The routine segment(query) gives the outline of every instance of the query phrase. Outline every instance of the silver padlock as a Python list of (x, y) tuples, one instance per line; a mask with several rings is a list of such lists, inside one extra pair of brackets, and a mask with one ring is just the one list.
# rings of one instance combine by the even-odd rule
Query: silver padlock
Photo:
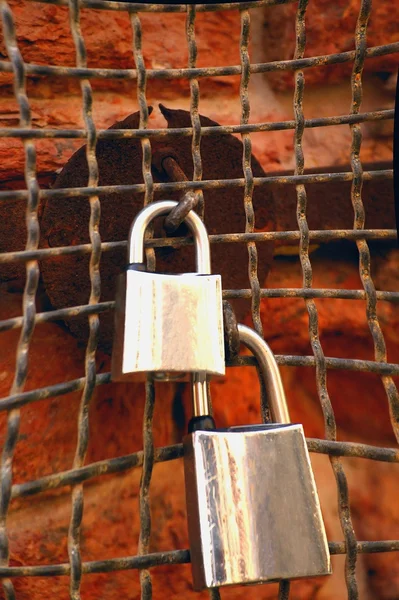
[(165, 274), (146, 272), (144, 260), (144, 234), (149, 224), (154, 218), (169, 213), (178, 203), (174, 201), (167, 200), (152, 203), (139, 212), (131, 227), (128, 244), (128, 266), (126, 272), (119, 277), (116, 296), (114, 340), (112, 356), (111, 375), (113, 381), (143, 380), (150, 371), (157, 380), (185, 380), (188, 373), (197, 372), (205, 376), (225, 374), (221, 275), (211, 275), (210, 248), (206, 227), (194, 211), (190, 211), (185, 222), (193, 233), (196, 246), (197, 273)]
[(279, 370), (273, 354), (264, 340), (250, 328), (239, 324), (240, 341), (256, 355), (268, 394), (269, 403), (274, 423), (268, 424), (232, 427), (224, 430), (213, 430), (214, 422), (210, 416), (206, 382), (199, 376), (193, 376), (194, 416), (190, 424), (191, 433), (184, 438), (184, 459), (188, 525), (194, 590), (228, 585), (261, 583), (331, 574), (329, 550), (318, 497), (302, 424), (291, 424)]

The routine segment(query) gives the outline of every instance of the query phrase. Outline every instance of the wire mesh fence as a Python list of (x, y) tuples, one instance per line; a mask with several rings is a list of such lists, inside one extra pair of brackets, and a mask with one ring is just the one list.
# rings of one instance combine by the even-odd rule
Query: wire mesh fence
[[(152, 430), (156, 388), (147, 382), (143, 430), (143, 451), (85, 465), (89, 436), (88, 408), (96, 387), (110, 383), (110, 373), (96, 373), (96, 354), (100, 324), (99, 315), (113, 311), (114, 301), (101, 301), (100, 258), (116, 248), (126, 248), (126, 241), (100, 241), (101, 200), (105, 195), (121, 193), (144, 193), (144, 206), (158, 194), (193, 190), (198, 197), (200, 215), (204, 209), (202, 193), (212, 189), (241, 188), (246, 222), (244, 231), (210, 234), (210, 244), (247, 244), (249, 288), (224, 290), (224, 298), (250, 298), (252, 322), (257, 331), (264, 336), (260, 310), (262, 298), (303, 298), (308, 315), (311, 355), (277, 355), (280, 366), (312, 366), (325, 425), (325, 439), (308, 438), (309, 451), (329, 455), (336, 481), (342, 540), (328, 542), (332, 554), (346, 554), (345, 576), (348, 598), (357, 599), (356, 562), (359, 554), (399, 551), (399, 540), (357, 541), (352, 523), (347, 480), (340, 457), (356, 457), (385, 462), (399, 462), (398, 449), (337, 440), (335, 417), (327, 388), (327, 370), (335, 369), (379, 374), (386, 394), (393, 432), (399, 437), (399, 395), (393, 378), (399, 375), (399, 364), (388, 362), (384, 337), (377, 312), (378, 302), (398, 303), (399, 291), (376, 290), (370, 272), (370, 241), (396, 240), (395, 229), (365, 229), (365, 213), (362, 198), (363, 182), (392, 180), (392, 169), (363, 170), (360, 158), (362, 122), (393, 120), (393, 109), (362, 112), (362, 74), (366, 59), (399, 53), (399, 42), (367, 48), (367, 26), (372, 11), (371, 0), (362, 0), (356, 26), (354, 51), (305, 58), (307, 0), (298, 1), (296, 20), (296, 48), (292, 60), (254, 63), (249, 59), (250, 15), (267, 6), (290, 3), (286, 0), (270, 0), (224, 4), (185, 5), (181, 4), (141, 4), (102, 0), (45, 0), (49, 4), (68, 6), (70, 29), (76, 51), (76, 67), (32, 64), (24, 61), (19, 49), (12, 10), (6, 0), (1, 0), (1, 13), (7, 57), (0, 61), (0, 72), (13, 73), (15, 97), (19, 108), (19, 127), (0, 128), (0, 137), (21, 139), (25, 150), (25, 189), (0, 191), (0, 201), (25, 201), (27, 236), (25, 250), (0, 253), (0, 263), (25, 263), (26, 276), (21, 315), (0, 321), (0, 332), (20, 329), (14, 380), (8, 396), (0, 399), (0, 411), (7, 411), (7, 431), (2, 452), (0, 500), (0, 574), (6, 599), (16, 598), (13, 578), (63, 575), (70, 577), (70, 598), (80, 599), (81, 581), (85, 574), (140, 569), (141, 598), (152, 598), (152, 567), (190, 562), (188, 549), (150, 552), (151, 525), (150, 496), (153, 464), (182, 458), (181, 444), (155, 449)], [(123, 472), (134, 467), (142, 467), (140, 490), (140, 536), (137, 555), (86, 562), (82, 558), (80, 545), (85, 482), (104, 475)], [(22, 407), (74, 391), (81, 391), (76, 453), (71, 469), (13, 485), (12, 468), (19, 436)], [(72, 506), (68, 538), (69, 564), (9, 566), (9, 539), (6, 521), (12, 500), (72, 485)], [(66, 320), (80, 316), (87, 317), (89, 327), (84, 377), (26, 391), (30, 346), (37, 326), (48, 321)], [(325, 357), (320, 339), (316, 299), (363, 300), (374, 349), (374, 360)], [(89, 68), (80, 21), (81, 9), (120, 11), (127, 13), (131, 21), (133, 69)], [(85, 129), (33, 128), (27, 88), (28, 77), (78, 78), (81, 90)], [(89, 256), (90, 295), (87, 304), (38, 312), (35, 305), (40, 274), (39, 259), (72, 256)], [(85, 139), (88, 176), (86, 187), (40, 190), (36, 170), (37, 139)], [(187, 68), (147, 68), (143, 57), (141, 13), (154, 13), (154, 21), (160, 12), (186, 13), (186, 42), (189, 58)], [(303, 106), (306, 69), (352, 62), (352, 100), (350, 114), (305, 119)], [(239, 66), (197, 67), (196, 15), (202, 11), (235, 11), (241, 24)], [(39, 248), (39, 202), (54, 199), (86, 198), (90, 208), (89, 233), (90, 243)], [(309, 244), (344, 239), (357, 245), (362, 289), (314, 289)], [(136, 129), (96, 129), (92, 114), (93, 95), (91, 81), (95, 79), (136, 81), (140, 123)], [(250, 123), (249, 83), (251, 75), (291, 70), (295, 79), (294, 120)], [(303, 135), (306, 129), (333, 126), (351, 127), (350, 172), (304, 173)], [(307, 186), (350, 181), (354, 221), (352, 229), (330, 230), (310, 230), (307, 219)], [(191, 126), (171, 129), (150, 129), (146, 88), (148, 80), (189, 80)], [(210, 127), (201, 125), (199, 114), (200, 80), (212, 76), (224, 77), (240, 75), (240, 125)], [(142, 151), (142, 183), (107, 186), (100, 185), (96, 149), (99, 140), (140, 139)], [(258, 276), (258, 245), (273, 241), (298, 242), (303, 286), (296, 288), (262, 288)], [(297, 198), (297, 231), (255, 231), (253, 191), (271, 186), (295, 186)], [(294, 175), (254, 176), (251, 165), (252, 133), (287, 130), (294, 132)], [(242, 136), (242, 178), (202, 180), (201, 138), (232, 133)], [(193, 176), (190, 181), (153, 182), (151, 142), (167, 137), (192, 139)], [(171, 237), (146, 241), (149, 266), (154, 265), (154, 248), (192, 244), (187, 237)], [(280, 583), (279, 598), (289, 598), (289, 582)], [(241, 357), (231, 363), (240, 366), (255, 364), (252, 359)], [(215, 590), (210, 597), (220, 597)]]

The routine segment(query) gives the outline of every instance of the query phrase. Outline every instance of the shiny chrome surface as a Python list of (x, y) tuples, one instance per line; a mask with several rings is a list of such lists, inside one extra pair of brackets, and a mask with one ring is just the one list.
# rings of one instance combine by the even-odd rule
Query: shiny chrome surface
[[(128, 244), (128, 260), (129, 264), (140, 263), (144, 263), (144, 247), (143, 242), (146, 229), (152, 220), (159, 216), (169, 213), (174, 207), (178, 205), (178, 201), (166, 200), (164, 201), (154, 202), (148, 205), (138, 213), (132, 224), (129, 235)], [(210, 246), (206, 228), (200, 218), (194, 211), (190, 211), (184, 221), (189, 227), (194, 236), (196, 244), (196, 268), (199, 273), (207, 274), (211, 274)]]
[(207, 379), (206, 375), (199, 373), (194, 373), (191, 377), (192, 398), (193, 406), (193, 415), (194, 417), (210, 415), (210, 409), (208, 392), (207, 385)]
[(257, 583), (330, 574), (330, 558), (318, 498), (303, 431), (302, 425), (262, 425), (245, 427), (224, 431), (197, 431), (184, 439), (186, 488), (190, 544), (194, 586), (197, 590), (225, 585)]
[(196, 372), (212, 375), (225, 373), (221, 292), (221, 279), (219, 275), (200, 275), (194, 274), (166, 275), (129, 270), (121, 278), (117, 292), (116, 303), (114, 343), (111, 371), (113, 381), (141, 380), (147, 372), (156, 372), (159, 378), (183, 378), (186, 372)]
[(257, 360), (259, 365), (261, 374), (267, 390), (268, 400), (273, 421), (277, 423), (290, 423), (290, 418), (284, 390), (279, 369), (273, 353), (267, 343), (252, 329), (239, 323), (238, 328), (240, 340), (253, 353)]
[(158, 380), (188, 380), (188, 373), (199, 373), (199, 378), (195, 384), (198, 388), (197, 400), (206, 401), (200, 381), (204, 375), (221, 375), (225, 374), (221, 280), (220, 275), (210, 275), (211, 267), (209, 242), (205, 226), (197, 214), (191, 210), (185, 220), (193, 234), (196, 247), (196, 261), (198, 273), (171, 275), (145, 272), (134, 267), (144, 263), (144, 234), (151, 220), (172, 210), (179, 203), (167, 200), (149, 204), (136, 216), (129, 234), (128, 256), (129, 264), (135, 265), (119, 278), (116, 296), (115, 321), (111, 374), (113, 381), (144, 380), (149, 372)]
[[(194, 588), (198, 590), (226, 585), (258, 583), (287, 579), (325, 575), (331, 572), (330, 556), (315, 483), (302, 425), (289, 423), (289, 413), (279, 370), (273, 354), (266, 342), (252, 329), (239, 324), (240, 341), (250, 349), (258, 360), (261, 375), (265, 383), (272, 415), (277, 423), (235, 427), (217, 431), (196, 431), (184, 438), (184, 463), (189, 536)], [(193, 395), (195, 416), (209, 414), (208, 399), (205, 376), (201, 379), (193, 376)]]

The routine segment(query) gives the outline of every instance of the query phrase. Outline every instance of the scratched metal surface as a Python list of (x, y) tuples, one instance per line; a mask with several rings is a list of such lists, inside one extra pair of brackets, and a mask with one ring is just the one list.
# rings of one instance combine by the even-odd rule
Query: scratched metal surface
[[(296, 48), (293, 60), (256, 64), (250, 62), (248, 47), (250, 36), (250, 8), (287, 3), (293, 0), (268, 0), (240, 3), (188, 6), (181, 4), (141, 4), (102, 0), (41, 0), (48, 3), (69, 6), (70, 28), (77, 56), (76, 67), (25, 64), (18, 48), (11, 9), (5, 0), (0, 0), (2, 23), (8, 58), (0, 61), (0, 71), (13, 73), (15, 94), (20, 113), (20, 127), (0, 129), (0, 137), (20, 138), (24, 145), (26, 190), (0, 191), (0, 200), (26, 200), (28, 233), (25, 250), (0, 254), (0, 263), (21, 262), (27, 266), (22, 316), (0, 321), (0, 332), (20, 328), (14, 380), (8, 396), (0, 399), (0, 410), (8, 412), (7, 436), (2, 453), (0, 499), (0, 572), (5, 596), (9, 600), (16, 598), (12, 581), (14, 577), (68, 576), (70, 580), (70, 598), (79, 600), (81, 580), (85, 574), (140, 569), (141, 598), (152, 599), (151, 567), (190, 562), (188, 549), (149, 554), (151, 531), (149, 494), (153, 464), (182, 458), (182, 445), (154, 449), (152, 427), (155, 392), (151, 380), (146, 383), (146, 403), (143, 424), (143, 451), (86, 465), (85, 458), (88, 442), (88, 408), (95, 386), (109, 384), (110, 374), (96, 374), (95, 359), (100, 313), (113, 310), (114, 302), (99, 302), (101, 287), (99, 267), (101, 253), (127, 244), (123, 242), (101, 242), (99, 231), (101, 196), (126, 190), (144, 192), (144, 203), (152, 202), (154, 191), (194, 190), (198, 197), (198, 211), (203, 214), (202, 189), (242, 186), (246, 220), (245, 232), (210, 236), (211, 243), (247, 243), (250, 289), (224, 290), (224, 298), (250, 297), (254, 325), (261, 335), (260, 300), (265, 297), (303, 298), (308, 312), (312, 356), (277, 355), (278, 364), (288, 366), (306, 366), (314, 369), (325, 425), (325, 439), (307, 439), (309, 451), (329, 455), (337, 485), (339, 514), (343, 540), (329, 543), (331, 554), (346, 554), (345, 574), (348, 598), (355, 600), (358, 596), (355, 568), (358, 554), (399, 551), (399, 540), (357, 541), (351, 521), (346, 478), (340, 457), (354, 457), (386, 462), (399, 462), (399, 450), (336, 440), (335, 419), (326, 384), (327, 369), (379, 373), (386, 393), (393, 430), (399, 439), (399, 397), (392, 376), (399, 375), (399, 365), (387, 362), (385, 343), (376, 311), (377, 302), (399, 302), (399, 292), (376, 291), (370, 273), (369, 240), (395, 240), (396, 230), (364, 230), (363, 181), (392, 179), (392, 170), (363, 171), (359, 156), (362, 140), (360, 126), (363, 122), (393, 119), (393, 110), (361, 112), (363, 64), (367, 58), (399, 52), (399, 43), (366, 48), (367, 25), (371, 11), (371, 0), (362, 0), (356, 30), (356, 50), (336, 54), (304, 58), (307, 0), (299, 0), (296, 21)], [(137, 555), (99, 561), (83, 562), (80, 551), (80, 529), (83, 513), (84, 483), (92, 478), (124, 471), (133, 467), (143, 469), (139, 499), (141, 530)], [(12, 464), (19, 431), (20, 409), (27, 404), (82, 390), (75, 458), (71, 470), (12, 485)], [(32, 496), (47, 490), (72, 485), (72, 506), (68, 540), (69, 563), (40, 566), (10, 566), (6, 519), (11, 498)], [(90, 333), (86, 352), (85, 377), (34, 390), (24, 391), (28, 368), (29, 348), (35, 324), (78, 315), (87, 315)], [(374, 361), (325, 357), (319, 338), (316, 298), (336, 298), (364, 300), (375, 354)], [(133, 29), (132, 52), (137, 69), (87, 69), (85, 43), (80, 27), (80, 8), (128, 11)], [(90, 254), (91, 295), (88, 305), (37, 313), (34, 306), (39, 277), (38, 259), (68, 254)], [(77, 77), (80, 81), (85, 129), (32, 129), (29, 100), (26, 94), (26, 79), (33, 76)], [(43, 138), (78, 138), (86, 140), (89, 177), (86, 188), (40, 190), (37, 182), (35, 140)], [(146, 69), (143, 58), (140, 12), (186, 12), (186, 40), (190, 60), (186, 69)], [(90, 244), (39, 250), (39, 198), (86, 196), (90, 205)], [(240, 66), (196, 68), (195, 20), (197, 12), (222, 10), (236, 10), (241, 23)], [(305, 69), (345, 62), (353, 62), (351, 114), (305, 120), (303, 112)], [(312, 287), (312, 266), (309, 254), (310, 242), (323, 242), (338, 239), (352, 240), (357, 246), (363, 290), (316, 289)], [(91, 115), (92, 92), (90, 82), (92, 78), (136, 80), (140, 119), (139, 130), (97, 130)], [(294, 121), (248, 124), (250, 108), (248, 84), (252, 74), (291, 69), (295, 76)], [(333, 125), (350, 125), (352, 136), (349, 172), (304, 174), (303, 133), (305, 128), (328, 127)], [(307, 185), (351, 180), (354, 228), (345, 230), (309, 231), (306, 215)], [(115, 139), (128, 136), (141, 139), (143, 153), (143, 185), (99, 186), (95, 147), (98, 139)], [(189, 79), (191, 127), (169, 130), (148, 130), (147, 79)], [(258, 281), (256, 243), (267, 240), (298, 241), (303, 278), (302, 288), (262, 289)], [(241, 122), (236, 126), (201, 127), (198, 110), (201, 77), (240, 75)], [(272, 184), (296, 186), (298, 231), (254, 233), (253, 188)], [(293, 176), (254, 177), (251, 168), (251, 132), (294, 130), (295, 172)], [(193, 181), (153, 184), (151, 172), (151, 140), (166, 136), (192, 136)], [(243, 177), (239, 179), (202, 181), (201, 136), (240, 133), (243, 144)], [(149, 265), (153, 264), (153, 247), (186, 245), (192, 242), (182, 237), (146, 241)], [(281, 582), (279, 599), (290, 598), (289, 582)], [(254, 364), (254, 358), (240, 357), (229, 363), (236, 365)], [(209, 595), (215, 599), (221, 597), (216, 589)]]

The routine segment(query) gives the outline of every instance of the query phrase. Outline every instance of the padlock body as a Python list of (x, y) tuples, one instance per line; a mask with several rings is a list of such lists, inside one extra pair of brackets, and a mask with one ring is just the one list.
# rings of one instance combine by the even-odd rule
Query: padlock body
[(258, 583), (330, 574), (331, 570), (329, 551), (315, 483), (302, 426), (297, 424), (281, 425), (274, 424), (233, 428), (223, 431), (197, 431), (187, 436), (184, 441), (185, 478), (189, 536), (194, 588), (198, 590), (226, 585)]
[(150, 371), (158, 379), (185, 380), (187, 373), (196, 372), (208, 375), (223, 375), (225, 371), (221, 279), (220, 275), (207, 275), (191, 273), (179, 275), (168, 275), (145, 272), (130, 269), (119, 278), (116, 297), (114, 337), (112, 359), (111, 374), (113, 381), (143, 380)]

